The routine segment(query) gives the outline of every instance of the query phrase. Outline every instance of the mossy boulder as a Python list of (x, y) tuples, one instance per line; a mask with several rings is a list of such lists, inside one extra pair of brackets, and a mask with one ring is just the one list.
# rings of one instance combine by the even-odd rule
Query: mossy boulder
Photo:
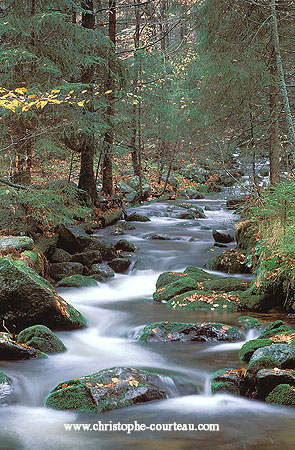
[(72, 255), (68, 252), (60, 248), (56, 248), (52, 255), (50, 257), (50, 262), (55, 263), (62, 263), (67, 262), (70, 260), (71, 256)]
[(0, 250), (1, 254), (5, 254), (9, 253), (14, 250), (16, 250), (22, 252), (26, 250), (32, 250), (34, 245), (34, 240), (27, 236), (2, 236), (4, 237), (0, 237)]
[(80, 312), (58, 295), (50, 283), (39, 275), (22, 261), (15, 261), (6, 257), (0, 259), (0, 316), (5, 317), (7, 323), (15, 324), (17, 331), (21, 330), (28, 326), (39, 324), (45, 325), (52, 329), (71, 329), (84, 328), (86, 324), (85, 320)]
[(34, 325), (36, 326), (29, 327), (23, 330), (18, 334), (17, 339), (18, 343), (26, 344), (27, 346), (32, 347), (42, 352), (47, 353), (53, 353), (62, 352), (66, 351), (66, 348), (62, 341), (47, 327), (43, 325)]
[(130, 368), (122, 368), (118, 367), (100, 371), (91, 375), (62, 382), (53, 389), (46, 400), (46, 406), (56, 409), (67, 410), (90, 411), (94, 412), (105, 411), (130, 406), (134, 404), (139, 403), (167, 398), (167, 394), (162, 388), (162, 384), (158, 375), (154, 375), (142, 370)]
[(153, 297), (154, 301), (158, 302), (167, 301), (172, 298), (185, 292), (191, 291), (198, 288), (197, 282), (188, 276), (189, 277), (183, 277), (163, 287), (158, 289), (154, 292)]
[(281, 334), (287, 333), (291, 331), (289, 326), (285, 324), (282, 320), (278, 320), (273, 322), (265, 328), (265, 330), (260, 334), (258, 338), (260, 339), (264, 339), (272, 337)]
[(102, 262), (102, 256), (100, 251), (98, 250), (90, 250), (83, 252), (79, 253), (75, 253), (75, 254), (71, 256), (70, 261), (72, 262), (76, 262), (80, 263), (85, 266), (90, 266), (93, 264)]
[(191, 267), (187, 267), (184, 271), (184, 274), (186, 274), (191, 278), (198, 282), (208, 281), (211, 280), (217, 279), (221, 278), (216, 275), (212, 274), (211, 274), (197, 267), (189, 266)]
[(115, 275), (114, 271), (108, 264), (104, 263), (100, 264), (95, 264), (91, 266), (91, 274), (94, 279), (98, 281), (103, 282), (111, 278)]
[(88, 287), (93, 287), (97, 286), (97, 282), (91, 277), (86, 276), (77, 274), (78, 275), (74, 275), (67, 277), (66, 277), (59, 281), (56, 285), (56, 287), (73, 287), (77, 288)]
[(241, 309), (247, 311), (259, 312), (263, 312), (267, 311), (272, 308), (270, 303), (269, 305), (268, 299), (262, 294), (253, 294), (253, 292), (249, 289), (242, 293), (240, 297)]
[(239, 352), (239, 358), (244, 361), (249, 361), (256, 350), (260, 348), (272, 345), (274, 342), (270, 339), (253, 339), (255, 340), (250, 340), (245, 343), (241, 348)]
[(237, 327), (228, 325), (221, 323), (192, 323), (170, 322), (156, 322), (145, 327), (139, 339), (145, 342), (164, 342), (187, 341), (238, 341), (243, 339), (243, 333)]
[(226, 369), (221, 369), (212, 374), (210, 381), (211, 383), (211, 391), (213, 394), (220, 393), (227, 393), (233, 395), (243, 395), (245, 388), (245, 381), (244, 377), (245, 369), (239, 369), (241, 370), (230, 368), (224, 368)]
[(54, 263), (50, 265), (50, 275), (55, 281), (59, 281), (65, 277), (79, 274), (82, 275), (84, 269), (82, 264), (77, 262), (67, 262), (63, 263)]
[(255, 238), (255, 233), (256, 231), (254, 225), (248, 220), (244, 221), (240, 221), (236, 226), (236, 238), (237, 244), (239, 249), (247, 253), (250, 252), (257, 242), (257, 238)]
[(131, 264), (131, 260), (128, 258), (117, 258), (109, 262), (108, 263), (108, 264), (114, 271), (115, 272), (119, 273), (123, 273), (127, 271)]
[(47, 355), (32, 347), (27, 346), (26, 344), (18, 343), (11, 339), (4, 333), (0, 333), (0, 360), (23, 360), (35, 358), (42, 358), (47, 357)]
[(128, 215), (125, 220), (129, 222), (133, 221), (136, 222), (149, 222), (151, 219), (146, 216), (135, 213), (132, 213)]
[(295, 405), (295, 387), (288, 384), (281, 384), (275, 387), (275, 388), (265, 399), (266, 403), (294, 407)]
[(245, 263), (246, 261), (246, 254), (242, 253), (236, 249), (232, 249), (221, 253), (221, 254), (211, 258), (208, 260), (206, 265), (209, 270), (222, 271), (228, 273), (251, 273), (250, 269), (249, 269)]
[(216, 230), (212, 230), (212, 235), (214, 240), (218, 243), (226, 244), (234, 241), (234, 239), (231, 235), (220, 232)]
[(265, 399), (270, 392), (277, 386), (283, 384), (288, 384), (294, 387), (295, 383), (295, 371), (291, 369), (283, 369), (275, 368), (273, 369), (262, 369), (258, 371), (256, 376), (257, 380), (256, 390), (257, 392), (257, 397), (260, 398)]
[(257, 319), (250, 316), (241, 316), (238, 318), (238, 322), (242, 327), (243, 329), (247, 330), (251, 329), (258, 328), (258, 329), (262, 327), (262, 323)]
[(161, 274), (160, 275), (157, 280), (156, 284), (156, 288), (157, 290), (175, 281), (181, 280), (183, 277), (187, 277), (188, 275), (189, 274), (184, 274), (180, 272), (165, 272)]
[(7, 375), (2, 372), (0, 372), (0, 406), (6, 406), (13, 401), (13, 392), (12, 381)]
[(225, 278), (220, 278), (212, 280), (206, 281), (204, 281), (200, 283), (202, 288), (203, 289), (207, 291), (228, 292), (239, 291), (244, 291), (248, 288), (249, 284), (250, 283), (242, 279), (231, 277), (223, 277)]
[(132, 243), (128, 241), (125, 239), (120, 239), (120, 240), (116, 242), (115, 247), (118, 250), (120, 250), (128, 252), (133, 252), (136, 250), (136, 246)]
[(192, 290), (194, 291), (189, 291), (171, 298), (168, 302), (168, 306), (178, 309), (193, 310), (205, 310), (234, 312), (239, 311), (239, 292), (220, 293), (216, 293), (208, 292), (200, 290)]

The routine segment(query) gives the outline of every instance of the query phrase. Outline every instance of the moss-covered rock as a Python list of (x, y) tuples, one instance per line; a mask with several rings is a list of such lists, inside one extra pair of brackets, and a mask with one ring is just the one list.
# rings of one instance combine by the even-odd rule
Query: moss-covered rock
[(226, 292), (239, 291), (243, 291), (247, 289), (250, 283), (242, 279), (231, 277), (223, 277), (225, 278), (220, 278), (212, 280), (206, 281), (201, 282), (201, 286), (203, 290), (209, 291)]
[(172, 298), (185, 292), (187, 292), (198, 288), (197, 282), (188, 276), (188, 277), (185, 276), (161, 288), (157, 289), (153, 296), (154, 301), (158, 302), (167, 301)]
[(244, 377), (245, 369), (238, 369), (229, 368), (227, 369), (221, 369), (215, 372), (211, 377), (211, 390), (213, 394), (220, 393), (227, 393), (233, 395), (242, 395), (244, 391), (245, 381)]
[(135, 213), (132, 213), (128, 215), (125, 220), (129, 222), (131, 221), (140, 222), (147, 222), (151, 219), (146, 216)]
[(36, 358), (43, 358), (48, 356), (44, 353), (38, 350), (25, 344), (18, 343), (11, 339), (4, 333), (0, 333), (0, 360), (22, 360)]
[(45, 325), (52, 329), (71, 329), (82, 328), (86, 326), (85, 320), (79, 311), (65, 301), (55, 291), (49, 282), (39, 275), (22, 261), (15, 261), (6, 257), (0, 259), (0, 316), (5, 317), (7, 322), (15, 325), (17, 330), (21, 330), (28, 326), (39, 324)]
[(257, 319), (249, 316), (240, 316), (238, 319), (238, 323), (241, 324), (243, 329), (247, 330), (255, 328), (260, 328), (262, 327), (262, 323)]
[(132, 243), (128, 241), (125, 239), (120, 239), (120, 240), (116, 242), (115, 247), (118, 250), (120, 250), (128, 252), (133, 252), (136, 250), (136, 246)]
[(187, 277), (189, 275), (179, 272), (165, 272), (161, 274), (160, 275), (157, 280), (156, 284), (156, 288), (157, 290), (169, 284), (182, 279), (183, 277)]
[(239, 358), (244, 361), (249, 361), (251, 358), (253, 354), (257, 349), (271, 345), (274, 343), (271, 339), (253, 339), (255, 340), (250, 340), (243, 345), (239, 352)]
[(78, 275), (74, 275), (67, 277), (66, 277), (59, 281), (56, 285), (56, 287), (73, 287), (77, 288), (86, 287), (93, 287), (97, 286), (97, 282), (92, 278), (87, 276), (76, 274)]
[(260, 339), (264, 339), (272, 337), (277, 335), (282, 334), (289, 332), (290, 332), (290, 327), (287, 325), (281, 320), (278, 320), (273, 322), (265, 328), (265, 330), (260, 334), (258, 338)]
[(0, 372), (0, 406), (6, 406), (12, 401), (13, 393), (12, 381), (7, 375), (2, 372)]
[(238, 341), (243, 339), (243, 333), (237, 327), (228, 325), (221, 323), (191, 323), (169, 322), (156, 322), (145, 327), (139, 339), (145, 342), (164, 342), (187, 341)]
[(56, 248), (52, 255), (50, 257), (50, 262), (55, 263), (60, 263), (67, 262), (70, 260), (71, 256), (72, 255), (68, 252), (60, 248)]
[(95, 264), (91, 266), (91, 274), (94, 279), (98, 281), (103, 282), (110, 278), (114, 277), (115, 274), (113, 270), (108, 264), (103, 263), (101, 264)]
[(226, 251), (208, 260), (206, 265), (209, 270), (219, 271), (223, 271), (227, 273), (251, 273), (249, 268), (245, 265), (246, 258), (246, 254), (241, 252), (236, 249), (231, 249), (233, 250)]
[(81, 263), (75, 262), (66, 262), (64, 263), (54, 263), (50, 265), (50, 275), (54, 280), (59, 281), (65, 277), (79, 274), (82, 275), (83, 271), (83, 266)]
[(197, 291), (189, 291), (171, 298), (168, 302), (168, 306), (178, 309), (182, 308), (186, 310), (214, 310), (235, 312), (240, 309), (239, 304), (239, 292), (221, 293), (215, 293), (203, 291)]
[(270, 392), (277, 386), (283, 384), (288, 384), (294, 386), (295, 384), (295, 371), (291, 369), (283, 369), (275, 368), (273, 369), (262, 369), (258, 371), (256, 376), (257, 380), (256, 390), (257, 392), (257, 397), (260, 398), (265, 399)]
[(266, 403), (279, 405), (290, 406), (294, 407), (295, 405), (295, 387), (288, 384), (281, 384), (275, 387), (275, 388), (265, 399)]
[(134, 404), (166, 398), (168, 394), (163, 390), (163, 386), (158, 375), (151, 374), (142, 370), (130, 368), (122, 368), (118, 367), (100, 371), (88, 376), (65, 381), (61, 383), (52, 390), (46, 401), (46, 406), (56, 409), (87, 411), (105, 411), (130, 406)]
[(42, 352), (47, 353), (53, 353), (62, 352), (66, 351), (66, 348), (62, 341), (47, 327), (43, 325), (34, 325), (36, 326), (29, 327), (23, 330), (18, 334), (17, 339), (18, 343), (26, 344), (27, 346), (32, 347)]
[(102, 262), (102, 256), (100, 251), (98, 250), (89, 250), (79, 253), (75, 253), (70, 259), (71, 262), (76, 262), (80, 263), (85, 266), (90, 266), (93, 264)]
[(114, 272), (121, 273), (123, 273), (127, 271), (131, 264), (131, 260), (128, 258), (116, 258), (108, 263), (108, 264)]
[(189, 267), (184, 270), (184, 274), (186, 274), (191, 278), (198, 282), (200, 282), (217, 279), (221, 278), (217, 276), (209, 273), (200, 268), (191, 266), (192, 267)]
[(267, 311), (271, 309), (271, 305), (268, 303), (268, 299), (263, 295), (259, 294), (257, 295), (253, 294), (251, 290), (250, 289), (243, 292), (240, 297), (241, 309), (247, 311), (259, 312), (263, 312)]
[(2, 255), (10, 252), (14, 250), (20, 251), (21, 252), (27, 250), (32, 250), (34, 245), (34, 241), (30, 237), (24, 236), (4, 236), (0, 238), (0, 251)]

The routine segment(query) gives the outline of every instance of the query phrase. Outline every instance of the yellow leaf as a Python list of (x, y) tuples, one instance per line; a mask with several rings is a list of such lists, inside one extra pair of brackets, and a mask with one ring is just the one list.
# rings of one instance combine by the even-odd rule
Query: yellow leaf
[(14, 112), (15, 112), (15, 108), (13, 106), (8, 104), (8, 105), (5, 106), (5, 108), (13, 111)]
[(130, 380), (129, 382), (130, 386), (132, 386), (137, 387), (139, 384), (140, 383), (136, 380)]
[(50, 92), (55, 93), (59, 93), (61, 91), (59, 90), (53, 90)]
[(74, 93), (74, 90), (71, 90), (71, 92), (70, 90), (68, 94), (70, 94)]
[(120, 382), (121, 381), (117, 378), (112, 378), (112, 382), (116, 384), (119, 384)]
[(94, 96), (95, 95), (98, 95), (99, 93), (100, 92), (95, 92)]
[(109, 90), (104, 93), (106, 94), (108, 94), (114, 91), (111, 90)]
[(38, 96), (34, 94), (35, 95), (30, 95), (29, 94), (28, 99), (37, 98), (38, 98)]
[(84, 90), (81, 92), (82, 94), (87, 92), (87, 90)]
[(82, 107), (84, 106), (84, 104), (85, 100), (78, 102), (77, 104)]
[(46, 101), (41, 101), (40, 104), (42, 110), (44, 107), (45, 107), (48, 102)]
[(16, 91), (15, 92), (22, 94), (28, 90), (25, 88), (18, 88), (14, 90)]

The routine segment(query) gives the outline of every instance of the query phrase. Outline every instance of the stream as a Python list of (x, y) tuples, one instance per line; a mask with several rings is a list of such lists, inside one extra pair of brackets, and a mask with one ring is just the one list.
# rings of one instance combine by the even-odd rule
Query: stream
[[(207, 343), (203, 342), (185, 343), (147, 343), (138, 341), (138, 337), (145, 325), (160, 321), (200, 322), (211, 321), (237, 325), (237, 318), (242, 314), (217, 311), (193, 311), (177, 310), (153, 302), (152, 296), (157, 278), (164, 271), (182, 271), (189, 266), (204, 267), (208, 259), (224, 250), (213, 248), (212, 228), (233, 234), (236, 215), (224, 208), (225, 201), (221, 195), (190, 202), (205, 209), (207, 219), (185, 220), (174, 218), (177, 208), (177, 201), (150, 203), (135, 210), (151, 218), (151, 222), (135, 223), (136, 229), (129, 231), (123, 236), (111, 236), (109, 228), (100, 230), (94, 236), (103, 237), (115, 242), (124, 237), (138, 247), (133, 257), (134, 261), (140, 261), (125, 274), (118, 274), (112, 279), (95, 287), (78, 289), (72, 288), (59, 289), (58, 293), (79, 310), (88, 321), (88, 329), (57, 333), (68, 349), (66, 353), (50, 355), (48, 359), (21, 361), (2, 361), (1, 370), (13, 379), (16, 390), (15, 404), (0, 409), (0, 448), (18, 450), (140, 449), (155, 450), (209, 449), (213, 448), (228, 449), (295, 449), (294, 425), (295, 410), (273, 406), (260, 402), (223, 394), (211, 395), (209, 380), (213, 371), (222, 368), (240, 368), (245, 365), (238, 358), (238, 352), (243, 343)], [(97, 414), (52, 410), (43, 406), (49, 391), (60, 382), (75, 377), (83, 376), (115, 366), (132, 367), (151, 369), (162, 374), (163, 383), (168, 387), (171, 398)], [(128, 434), (123, 431), (66, 431), (63, 424), (78, 423), (96, 423), (100, 420), (105, 423), (113, 422), (130, 423), (136, 421), (147, 425), (161, 423), (219, 424), (220, 431), (139, 431)], [(200, 386), (200, 394), (182, 395), (169, 375), (179, 376)], [(172, 240), (154, 240), (149, 238), (153, 233), (168, 236)], [(254, 315), (259, 318), (275, 321), (280, 315)], [(247, 340), (255, 337), (259, 334), (251, 329), (246, 336)], [(245, 279), (252, 278), (248, 275), (243, 275)]]

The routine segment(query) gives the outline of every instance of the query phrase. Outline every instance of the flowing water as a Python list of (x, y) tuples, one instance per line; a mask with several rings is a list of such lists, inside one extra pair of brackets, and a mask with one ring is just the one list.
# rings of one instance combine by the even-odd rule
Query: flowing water
[[(138, 336), (145, 325), (161, 320), (186, 322), (213, 321), (236, 325), (239, 314), (214, 311), (193, 311), (175, 310), (153, 302), (152, 297), (158, 275), (162, 272), (184, 270), (188, 265), (203, 267), (208, 259), (223, 249), (217, 249), (212, 253), (212, 228), (233, 232), (235, 217), (233, 213), (224, 209), (222, 199), (192, 200), (195, 205), (209, 208), (206, 219), (182, 220), (174, 218), (177, 208), (177, 202), (155, 203), (140, 207), (137, 211), (150, 217), (152, 222), (136, 223), (136, 230), (126, 231), (126, 236), (110, 236), (110, 229), (101, 230), (97, 235), (115, 241), (123, 237), (134, 243), (137, 249), (133, 257), (135, 263), (140, 260), (127, 274), (119, 275), (107, 282), (92, 288), (75, 289), (71, 288), (59, 290), (61, 295), (81, 311), (88, 321), (88, 328), (83, 330), (57, 333), (68, 349), (66, 353), (54, 355), (45, 360), (1, 362), (1, 370), (13, 379), (15, 387), (15, 404), (0, 409), (0, 448), (32, 450), (129, 449), (240, 449), (295, 449), (295, 439), (293, 428), (295, 416), (293, 409), (270, 406), (260, 402), (222, 394), (210, 396), (209, 374), (220, 368), (243, 367), (237, 356), (242, 343), (144, 343), (138, 341)], [(158, 401), (98, 414), (56, 411), (44, 407), (44, 402), (50, 390), (60, 382), (72, 378), (86, 375), (114, 366), (120, 366), (152, 369), (162, 374), (162, 380), (169, 392), (170, 399)], [(131, 423), (135, 421), (148, 425), (161, 423), (194, 424), (219, 424), (220, 431), (139, 431), (128, 434), (122, 431), (66, 431), (64, 424), (77, 423), (98, 423)], [(200, 395), (179, 388), (168, 375), (179, 376), (200, 386)], [(151, 234), (167, 235), (171, 240), (149, 240)], [(257, 335), (253, 329), (244, 338), (251, 339)], [(278, 317), (263, 315), (264, 319), (273, 320)], [(146, 270), (137, 270), (138, 264)]]

